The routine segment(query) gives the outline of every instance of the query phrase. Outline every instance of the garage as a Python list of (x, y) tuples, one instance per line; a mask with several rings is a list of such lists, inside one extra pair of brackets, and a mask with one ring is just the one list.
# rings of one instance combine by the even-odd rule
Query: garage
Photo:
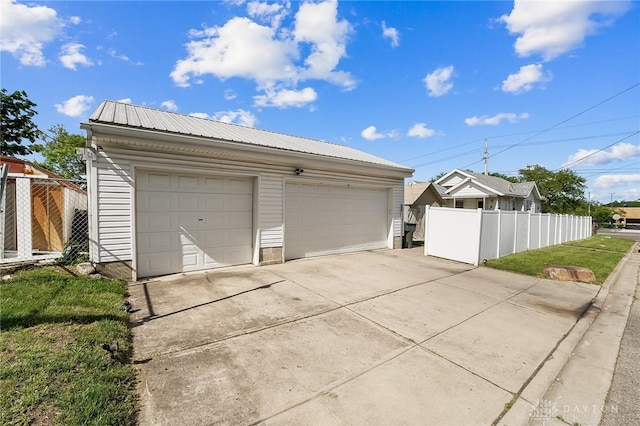
[(267, 266), (294, 259), (366, 250), (402, 248), (402, 212), (404, 179), (412, 175), (412, 169), (351, 147), (309, 138), (264, 130), (125, 103), (104, 100), (81, 127), (87, 131), (87, 146), (81, 150), (86, 159), (89, 196), (89, 256), (99, 273), (105, 276), (129, 280), (236, 265)]
[(318, 185), (295, 183), (287, 183), (285, 189), (285, 260), (365, 250), (386, 248), (389, 230), (388, 205), (389, 191), (384, 188), (362, 188), (347, 186)]
[(141, 170), (136, 175), (136, 207), (138, 276), (144, 277), (250, 263), (252, 259), (253, 209), (253, 179), (245, 178), (213, 176)]

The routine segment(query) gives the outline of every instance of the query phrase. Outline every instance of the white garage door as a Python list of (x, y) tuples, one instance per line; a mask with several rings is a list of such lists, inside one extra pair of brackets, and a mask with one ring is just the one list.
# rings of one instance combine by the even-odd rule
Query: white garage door
[(194, 175), (156, 171), (139, 171), (136, 178), (137, 194), (137, 257), (138, 277), (150, 276), (250, 263), (252, 259), (253, 183), (251, 179)]
[(387, 247), (388, 221), (387, 211), (388, 205), (388, 192), (384, 189), (371, 189), (287, 183), (285, 197), (285, 258), (290, 259), (382, 248)]

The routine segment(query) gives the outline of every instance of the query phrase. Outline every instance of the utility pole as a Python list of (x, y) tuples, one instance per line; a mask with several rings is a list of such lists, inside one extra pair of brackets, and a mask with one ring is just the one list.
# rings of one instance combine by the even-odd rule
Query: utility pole
[(591, 212), (590, 214), (591, 208), (591, 199), (590, 190), (588, 193), (588, 216), (591, 216)]
[(484, 144), (484, 157), (483, 155), (484, 161), (484, 175), (487, 176), (489, 175), (489, 167), (488, 163), (489, 157), (488, 145), (488, 141), (485, 137)]
[(610, 207), (614, 207), (612, 205), (613, 201), (613, 197), (614, 193), (610, 193), (611, 199), (610, 203)]

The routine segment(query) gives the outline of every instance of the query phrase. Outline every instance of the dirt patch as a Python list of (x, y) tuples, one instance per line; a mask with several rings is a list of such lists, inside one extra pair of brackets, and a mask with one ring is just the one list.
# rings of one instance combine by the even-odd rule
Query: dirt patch
[(42, 405), (44, 406), (39, 406), (32, 409), (27, 412), (28, 417), (31, 419), (30, 425), (34, 425), (47, 426), (56, 424), (55, 419), (59, 412), (54, 406), (46, 405)]

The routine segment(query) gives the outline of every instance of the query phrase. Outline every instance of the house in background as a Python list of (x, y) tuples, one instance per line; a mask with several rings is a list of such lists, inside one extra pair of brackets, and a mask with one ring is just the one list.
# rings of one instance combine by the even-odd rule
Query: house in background
[(622, 226), (628, 229), (640, 229), (640, 207), (614, 207), (614, 210), (620, 211), (620, 218), (615, 221), (616, 225)]
[(407, 229), (413, 232), (410, 238), (414, 241), (424, 241), (424, 218), (426, 206), (442, 207), (447, 206), (433, 183), (427, 182), (410, 182), (404, 189), (404, 220)]
[(38, 255), (51, 254), (55, 256), (61, 254), (83, 220), (86, 228), (87, 195), (85, 190), (74, 183), (62, 178), (54, 173), (29, 161), (0, 155), (0, 163), (9, 167), (3, 201), (4, 207), (0, 217), (1, 243), (0, 258), (11, 260), (26, 260)]
[(458, 169), (454, 169), (434, 182), (434, 186), (446, 203), (446, 207), (472, 209), (519, 211), (541, 212), (542, 199), (535, 182), (527, 182), (513, 183), (501, 178)]
[(145, 277), (243, 264), (261, 265), (320, 255), (384, 248), (402, 248), (402, 213), (404, 178), (412, 176), (412, 169), (345, 146), (118, 102), (103, 101), (81, 128), (87, 131), (87, 148), (94, 153), (87, 159), (90, 217), (90, 255), (101, 273), (130, 280)]

